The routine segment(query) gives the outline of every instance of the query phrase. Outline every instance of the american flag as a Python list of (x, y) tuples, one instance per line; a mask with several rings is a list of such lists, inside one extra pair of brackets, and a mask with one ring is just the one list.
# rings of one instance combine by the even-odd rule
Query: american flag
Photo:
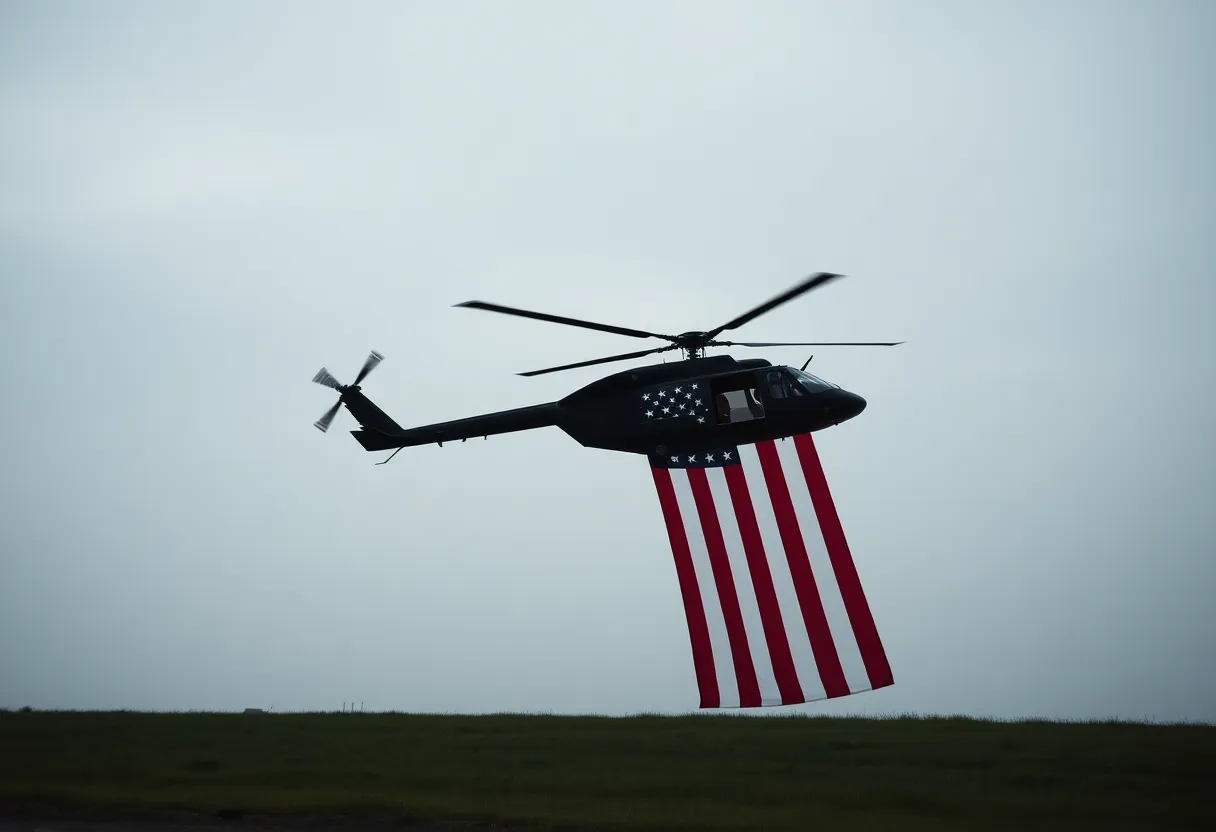
[(650, 463), (673, 554), (689, 631), (701, 708), (754, 707), (796, 704), (848, 695), (893, 684), (893, 677), (854, 564), (810, 433), (783, 440), (683, 454), (650, 455)]
[(643, 421), (652, 421), (676, 419), (704, 424), (710, 420), (710, 402), (709, 391), (704, 386), (697, 383), (682, 382), (674, 384), (652, 387), (639, 394), (640, 411)]

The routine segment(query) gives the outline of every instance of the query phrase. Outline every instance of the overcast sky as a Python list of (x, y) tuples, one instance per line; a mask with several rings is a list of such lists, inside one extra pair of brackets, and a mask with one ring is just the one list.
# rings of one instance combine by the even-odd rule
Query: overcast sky
[[(1216, 720), (1216, 327), (1215, 5), (1206, 0), (871, 2), (114, 2), (0, 4), (0, 344), (6, 364), (0, 437), (0, 707), (335, 709), (354, 699), (371, 710), (596, 712), (687, 711), (698, 704), (687, 629), (659, 505), (644, 458), (585, 449), (555, 428), (402, 453), (387, 467), (352, 440), (348, 412), (323, 436), (312, 426), (334, 397), (309, 379), (323, 365), (348, 382), (372, 348), (387, 356), (364, 390), (402, 424), (420, 424), (557, 399), (603, 374), (599, 367), (526, 380), (516, 372), (640, 348), (631, 339), (450, 307), (472, 297), (665, 332), (716, 326), (817, 270), (850, 276), (740, 329), (746, 340), (907, 340), (895, 349), (819, 349), (810, 368), (870, 401), (862, 416), (816, 438), (896, 680), (892, 688), (785, 711)], [(735, 352), (799, 366), (803, 349)]]

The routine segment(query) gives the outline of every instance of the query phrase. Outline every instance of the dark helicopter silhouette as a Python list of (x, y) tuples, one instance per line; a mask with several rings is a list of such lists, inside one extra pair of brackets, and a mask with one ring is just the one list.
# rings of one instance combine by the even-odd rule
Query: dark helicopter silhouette
[(683, 361), (638, 367), (598, 379), (557, 401), (405, 429), (361, 393), (360, 384), (384, 356), (373, 350), (352, 384), (342, 385), (323, 367), (312, 380), (340, 392), (338, 400), (314, 425), (324, 433), (344, 403), (362, 428), (350, 432), (367, 451), (380, 451), (429, 444), (556, 426), (584, 446), (645, 455), (703, 451), (818, 431), (856, 417), (867, 405), (862, 397), (804, 371), (809, 361), (797, 369), (759, 359), (737, 360), (730, 356), (704, 356), (706, 347), (843, 346), (893, 346), (904, 342), (738, 342), (717, 340), (718, 336), (843, 275), (822, 272), (715, 329), (667, 335), (512, 308), (473, 300), (456, 305), (640, 338), (657, 338), (671, 342), (665, 346), (518, 374), (530, 376), (636, 358), (677, 349), (685, 353)]

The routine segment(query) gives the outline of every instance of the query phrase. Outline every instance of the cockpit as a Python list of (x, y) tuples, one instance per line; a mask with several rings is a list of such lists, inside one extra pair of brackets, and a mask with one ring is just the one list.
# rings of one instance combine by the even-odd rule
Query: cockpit
[(716, 423), (722, 425), (755, 420), (792, 409), (797, 410), (799, 402), (806, 402), (821, 393), (840, 390), (839, 386), (804, 371), (784, 366), (771, 366), (763, 369), (715, 377), (711, 383), (711, 390), (716, 408)]
[(766, 374), (769, 397), (775, 400), (796, 398), (841, 388), (836, 385), (804, 371), (788, 367), (770, 369)]

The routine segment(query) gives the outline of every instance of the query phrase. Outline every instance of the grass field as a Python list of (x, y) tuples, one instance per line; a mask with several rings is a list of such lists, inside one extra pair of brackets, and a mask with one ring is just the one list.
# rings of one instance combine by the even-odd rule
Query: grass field
[(1216, 726), (1103, 723), (996, 723), (962, 719), (741, 718), (716, 716), (603, 718), (507, 715), (476, 717), (387, 714), (176, 714), (53, 712), (0, 712), (0, 807), (48, 806), (89, 811), (187, 810), (202, 813), (372, 816), (383, 819), (450, 819), (491, 820), (578, 829), (1022, 829), (1216, 829)]

